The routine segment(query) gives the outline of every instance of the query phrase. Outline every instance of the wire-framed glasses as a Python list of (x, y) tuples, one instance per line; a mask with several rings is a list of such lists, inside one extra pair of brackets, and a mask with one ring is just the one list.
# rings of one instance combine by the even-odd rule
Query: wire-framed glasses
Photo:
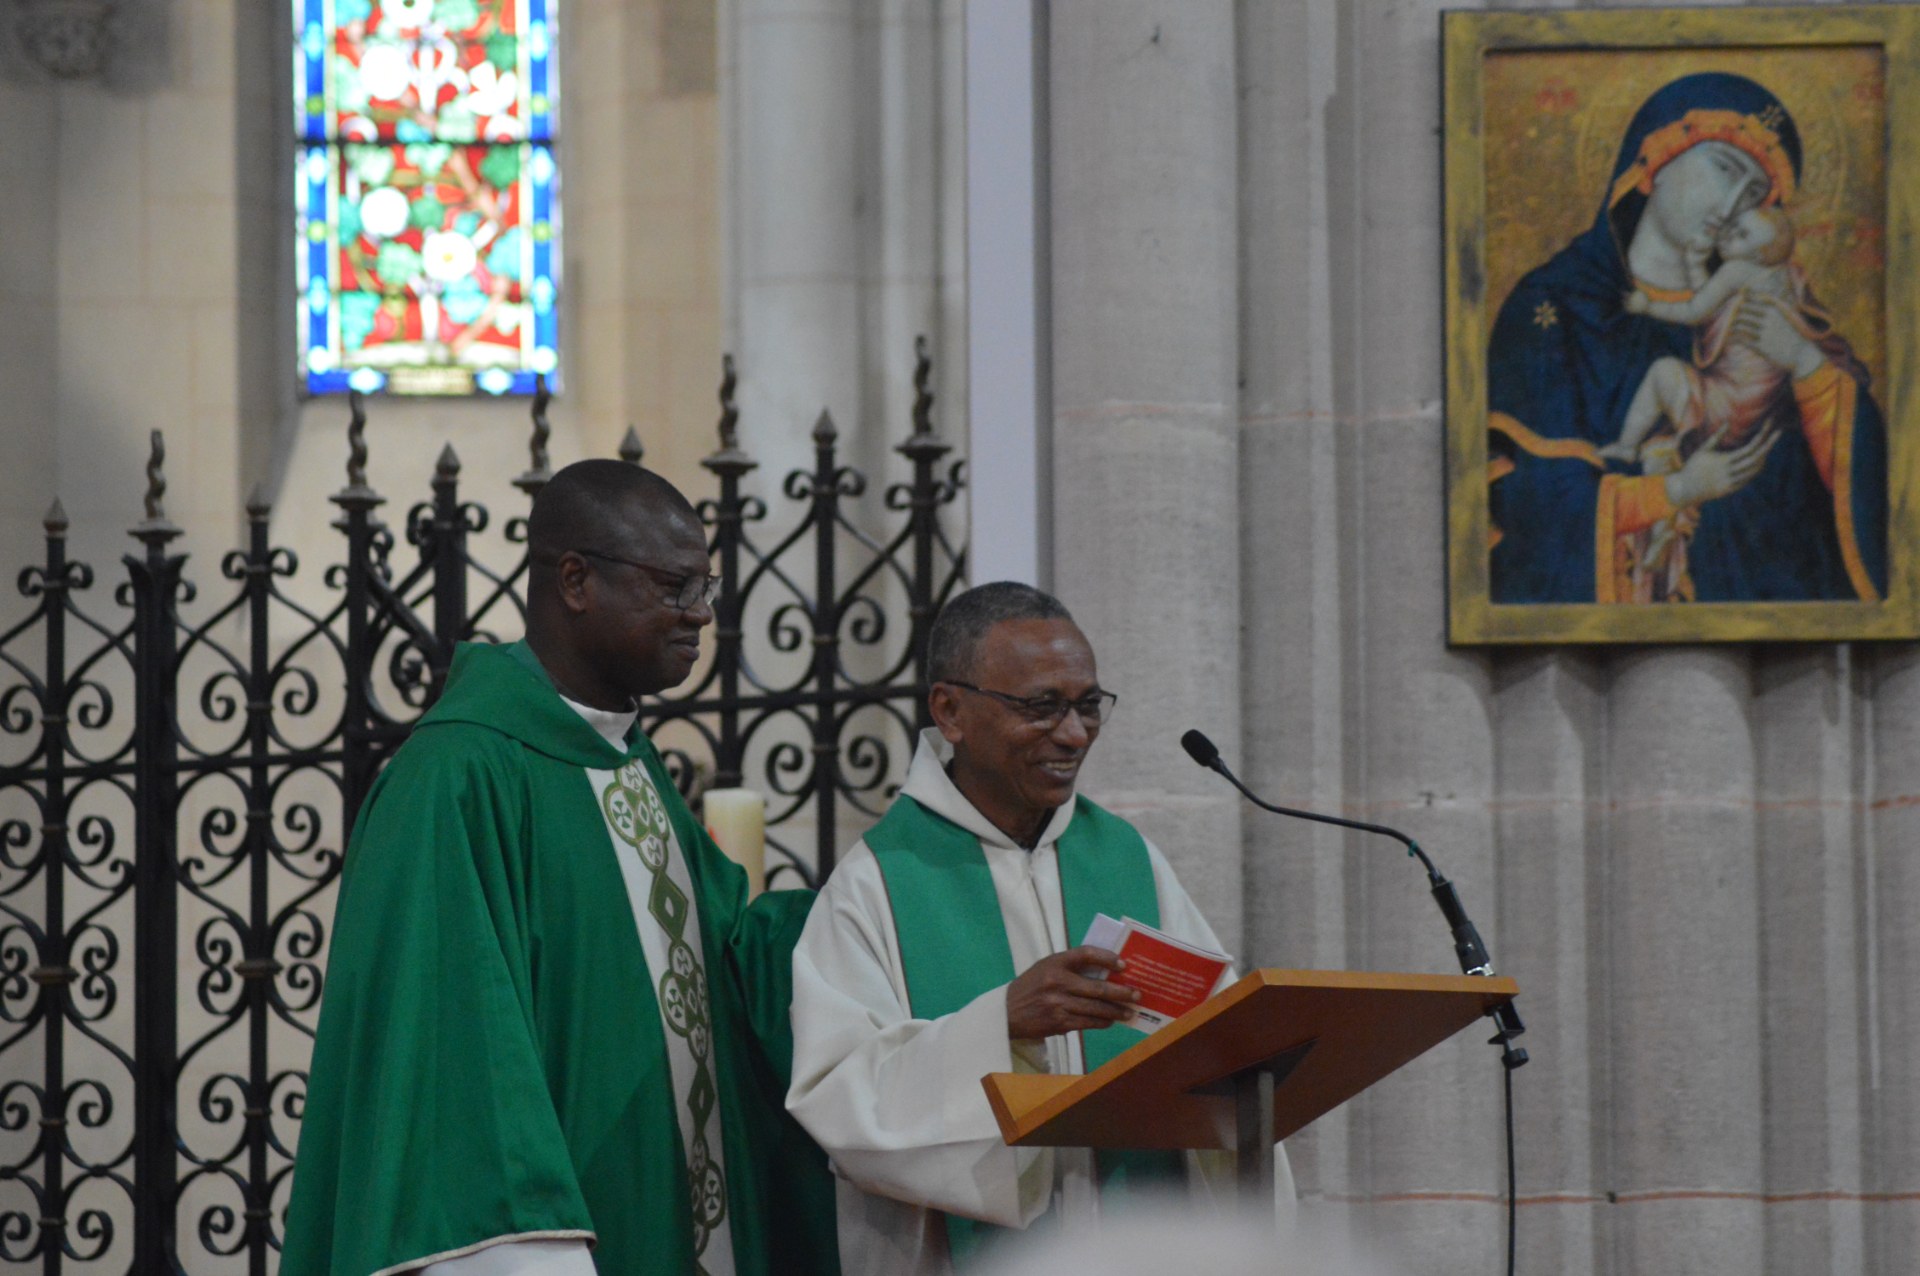
[(720, 577), (706, 573), (680, 576), (646, 563), (591, 549), (579, 548), (574, 551), (583, 556), (633, 567), (647, 573), (662, 585), (668, 604), (681, 611), (690, 610), (697, 602), (704, 601), (710, 603), (718, 593), (721, 583)]
[(1052, 731), (1060, 725), (1069, 710), (1074, 711), (1087, 729), (1094, 730), (1110, 722), (1118, 700), (1117, 693), (1099, 689), (1073, 700), (1052, 694), (1033, 697), (1020, 697), (984, 688), (962, 681), (948, 679), (946, 683), (993, 699), (1013, 710), (1030, 724), (1045, 731)]

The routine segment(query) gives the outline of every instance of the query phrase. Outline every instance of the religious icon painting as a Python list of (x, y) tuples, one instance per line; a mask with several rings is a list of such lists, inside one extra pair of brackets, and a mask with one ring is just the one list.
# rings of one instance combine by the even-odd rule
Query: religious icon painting
[(1920, 555), (1915, 554), (1920, 438), (1915, 387), (1916, 264), (1910, 233), (1920, 194), (1920, 8), (1829, 6), (1814, 8), (1481, 12), (1445, 14), (1445, 268), (1450, 641), (1461, 644), (1852, 640), (1920, 637)]
[(555, 0), (292, 0), (294, 41), (295, 223), (300, 388), (309, 395), (357, 391), (424, 395), (533, 394), (542, 378), (557, 389), (560, 241)]

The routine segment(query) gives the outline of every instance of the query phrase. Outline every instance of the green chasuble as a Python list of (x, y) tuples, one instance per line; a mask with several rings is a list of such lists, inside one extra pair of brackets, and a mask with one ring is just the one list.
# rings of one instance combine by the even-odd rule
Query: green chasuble
[(694, 1198), (660, 1007), (637, 928), (615, 843), (588, 774), (637, 765), (660, 798), (693, 886), (711, 1037), (699, 1043), (719, 1121), (726, 1175), (723, 1219), (740, 1276), (838, 1271), (832, 1186), (824, 1157), (782, 1109), (792, 1045), (785, 1020), (791, 985), (790, 956), (811, 895), (772, 891), (748, 907), (743, 872), (720, 852), (684, 805), (648, 739), (636, 729), (615, 749), (559, 698), (522, 645), (465, 645), (457, 653), (445, 693), (380, 776), (360, 814), (346, 858), (280, 1268), (284, 1276), (372, 1276), (505, 1239), (594, 1238), (593, 1260), (602, 1276), (696, 1272)]
[[(1016, 978), (998, 895), (977, 837), (903, 794), (865, 838), (881, 870), (893, 914), (912, 1015), (929, 1020), (956, 1012), (982, 994)], [(1098, 912), (1159, 925), (1159, 908), (1151, 861), (1144, 839), (1128, 822), (1078, 796), (1073, 818), (1056, 844), (1067, 943), (1077, 944)], [(1102, 1150), (1095, 1157), (1103, 1200), (1111, 1200), (1129, 1187), (1183, 1180), (1185, 1159), (1177, 1152)], [(1117, 1025), (1080, 1034), (1084, 1066), (1091, 1072), (1144, 1038), (1135, 1028)], [(956, 1265), (963, 1266), (1003, 1228), (947, 1214), (948, 1243)]]

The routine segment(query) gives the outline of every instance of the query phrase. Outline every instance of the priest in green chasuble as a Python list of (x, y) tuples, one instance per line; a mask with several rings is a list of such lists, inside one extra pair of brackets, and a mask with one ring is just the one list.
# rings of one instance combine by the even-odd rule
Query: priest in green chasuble
[[(791, 1111), (827, 1152), (837, 1174), (841, 1265), (848, 1276), (938, 1275), (965, 1270), (1013, 1230), (1093, 1217), (1127, 1191), (1186, 1181), (1192, 1159), (1176, 1154), (1005, 1147), (980, 1082), (988, 1072), (1088, 1072), (1141, 1038), (1127, 1025), (1133, 991), (1095, 978), (1118, 966), (1111, 952), (1077, 945), (1096, 912), (1133, 917), (1195, 944), (1218, 949), (1218, 940), (1160, 851), (1126, 821), (1076, 794), (1076, 777), (1117, 699), (1099, 685), (1092, 646), (1059, 601), (1026, 586), (1002, 581), (960, 593), (938, 615), (929, 640), (930, 708), (937, 727), (923, 734), (899, 798), (827, 880), (794, 954)], [(1278, 1158), (1283, 1191), (1292, 1194), (1284, 1156)]]
[(823, 1158), (782, 1110), (790, 954), (811, 895), (771, 891), (748, 907), (744, 872), (724, 857), (689, 812), (637, 721), (637, 697), (679, 684), (693, 668), (714, 585), (700, 520), (682, 495), (658, 475), (615, 461), (585, 461), (559, 472), (531, 510), (527, 640), (509, 646), (463, 645), (443, 694), (380, 776), (360, 813), (347, 854), (280, 1268), (283, 1276), (640, 1276), (653, 1273), (759, 1276), (836, 1270), (831, 1189)]

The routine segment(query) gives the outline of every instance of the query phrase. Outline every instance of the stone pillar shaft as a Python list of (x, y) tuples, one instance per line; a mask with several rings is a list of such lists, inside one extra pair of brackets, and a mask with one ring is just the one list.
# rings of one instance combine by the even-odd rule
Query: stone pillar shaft
[(812, 454), (807, 432), (821, 410), (831, 411), (845, 438), (857, 435), (861, 402), (859, 375), (863, 325), (860, 279), (864, 180), (860, 170), (863, 68), (854, 0), (736, 0), (731, 6), (731, 58), (722, 67), (730, 114), (727, 199), (729, 234), (727, 343), (739, 362), (742, 443), (761, 463), (760, 482), (775, 486), (790, 469), (806, 467)]
[(1620, 1201), (1614, 1224), (1616, 1260), (1623, 1270), (1741, 1274), (1760, 1270), (1763, 1252), (1759, 945), (1756, 925), (1755, 762), (1749, 703), (1750, 673), (1746, 652), (1697, 649), (1648, 650), (1616, 658), (1610, 706), (1609, 764), (1613, 804), (1609, 879), (1611, 1094), (1609, 1118), (1613, 1185)]
[(1766, 1272), (1771, 1276), (1813, 1271), (1849, 1272), (1863, 1269), (1862, 1139), (1860, 938), (1864, 768), (1867, 716), (1852, 650), (1844, 646), (1761, 652), (1755, 657), (1754, 702), (1757, 754), (1758, 931), (1764, 1022), (1763, 1038)]
[[(1351, 493), (1355, 438), (1330, 385), (1332, 333), (1326, 321), (1329, 259), (1336, 247), (1324, 174), (1332, 132), (1326, 105), (1341, 68), (1333, 59), (1316, 56), (1335, 25), (1326, 6), (1243, 3), (1239, 9), (1241, 288), (1240, 535), (1244, 762), (1240, 771), (1252, 787), (1284, 805), (1336, 812), (1349, 806), (1349, 751), (1357, 736), (1346, 720), (1349, 681), (1356, 672), (1344, 634), (1353, 608), (1344, 588), (1351, 578)], [(1336, 828), (1245, 810), (1246, 964), (1330, 970), (1348, 964), (1350, 854), (1393, 852), (1390, 843), (1366, 849)], [(1348, 1122), (1329, 1119), (1288, 1139), (1288, 1155), (1302, 1199), (1313, 1202), (1345, 1192), (1351, 1176)]]
[[(1329, 282), (1333, 398), (1353, 440), (1354, 488), (1349, 494), (1356, 573), (1346, 588), (1360, 599), (1348, 633), (1349, 658), (1357, 661), (1348, 713), (1361, 727), (1353, 784), (1367, 818), (1402, 827), (1422, 843), (1458, 889), (1498, 961), (1505, 950), (1495, 887), (1492, 800), (1496, 758), (1489, 656), (1444, 647), (1442, 443), (1438, 350), (1431, 317), (1440, 312), (1439, 227), (1430, 193), (1440, 189), (1439, 158), (1430, 127), (1410, 104), (1439, 99), (1438, 64), (1425, 37), (1437, 20), (1420, 5), (1340, 5), (1329, 15), (1341, 55), (1329, 105), (1329, 236), (1340, 245)], [(1439, 1255), (1439, 1271), (1493, 1271), (1500, 1246), (1499, 1067), (1483, 1031), (1466, 1032), (1375, 1089), (1354, 1116), (1369, 1217), (1409, 1255)], [(1347, 956), (1354, 969), (1458, 972), (1447, 928), (1416, 865), (1373, 842), (1353, 844), (1365, 918)]]
[[(959, 6), (922, 0), (731, 0), (723, 26), (726, 133), (727, 346), (738, 358), (742, 443), (763, 464), (749, 482), (770, 486), (811, 459), (808, 432), (822, 409), (832, 413), (852, 462), (878, 477), (897, 464), (889, 449), (908, 433), (916, 335), (933, 339), (937, 378), (948, 381), (947, 364), (964, 367), (964, 326), (948, 281), (965, 273), (952, 249), (964, 203), (955, 144)], [(945, 414), (964, 409), (964, 396), (953, 401), (937, 383)]]
[(1872, 659), (1872, 767), (1867, 837), (1866, 900), (1856, 923), (1864, 933), (1865, 969), (1874, 978), (1867, 990), (1865, 1076), (1866, 1176), (1866, 1271), (1900, 1271), (1920, 1248), (1920, 997), (1914, 992), (1920, 985), (1920, 902), (1920, 655), (1907, 648), (1877, 652)]
[(1054, 365), (1054, 583), (1095, 644), (1103, 681), (1121, 693), (1126, 708), (1094, 752), (1085, 781), (1162, 843), (1230, 948), (1240, 941), (1240, 812), (1237, 798), (1185, 759), (1176, 744), (1183, 725), (1200, 726), (1237, 757), (1240, 742), (1237, 538), (1237, 223), (1233, 5), (1225, 0), (1063, 0), (1051, 7), (1052, 278)]
[(1516, 1076), (1515, 1105), (1526, 1209), (1517, 1251), (1520, 1268), (1582, 1276), (1609, 1270), (1599, 1251), (1605, 1182), (1594, 1144), (1605, 1137), (1602, 1068), (1597, 1071), (1591, 1041), (1607, 1037), (1604, 1006), (1595, 1003), (1595, 952), (1605, 952), (1606, 920), (1591, 907), (1591, 892), (1606, 879), (1606, 682), (1604, 660), (1582, 653), (1511, 653), (1497, 660), (1497, 797), (1495, 803), (1499, 870), (1500, 970), (1520, 981), (1530, 1063)]

